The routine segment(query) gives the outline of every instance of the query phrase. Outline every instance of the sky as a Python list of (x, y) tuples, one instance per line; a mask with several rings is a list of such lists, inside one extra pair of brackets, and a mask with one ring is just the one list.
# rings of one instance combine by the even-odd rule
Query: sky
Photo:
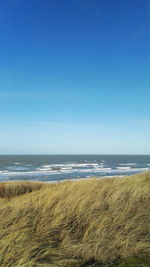
[(128, 0), (124, 1), (116, 0), (27, 0), (0, 0), (0, 154), (150, 154), (150, 0)]

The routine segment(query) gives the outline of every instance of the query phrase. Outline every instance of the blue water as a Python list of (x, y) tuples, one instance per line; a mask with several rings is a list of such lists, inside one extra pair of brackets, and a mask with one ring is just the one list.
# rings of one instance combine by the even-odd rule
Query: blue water
[(24, 180), (45, 181), (55, 181), (69, 179), (76, 179), (94, 177), (107, 177), (118, 176), (131, 175), (137, 173), (142, 173), (146, 171), (150, 170), (150, 155), (140, 155), (136, 156), (132, 155), (25, 155), (19, 156), (0, 156), (0, 181)]

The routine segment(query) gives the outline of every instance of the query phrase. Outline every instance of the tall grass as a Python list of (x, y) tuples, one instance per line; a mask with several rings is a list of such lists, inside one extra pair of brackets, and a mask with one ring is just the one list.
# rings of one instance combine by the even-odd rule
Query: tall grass
[(31, 185), (32, 190), (24, 190), (25, 183), (9, 183), (1, 184), (0, 188), (4, 188), (5, 194), (0, 192), (0, 266), (7, 267), (18, 266), (16, 267), (44, 266), (59, 266), (123, 266), (150, 266), (150, 172), (145, 174), (122, 178), (100, 179), (93, 179), (85, 181), (71, 182), (67, 182), (56, 184), (28, 183), (27, 188)]
[(37, 182), (12, 182), (10, 183), (0, 183), (0, 198), (9, 198), (14, 197), (27, 193), (37, 190), (39, 190), (43, 185), (43, 183)]

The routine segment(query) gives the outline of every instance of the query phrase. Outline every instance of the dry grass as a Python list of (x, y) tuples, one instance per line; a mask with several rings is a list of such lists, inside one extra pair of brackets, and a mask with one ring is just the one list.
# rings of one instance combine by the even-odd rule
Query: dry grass
[(142, 175), (136, 175), (131, 177), (107, 179), (93, 179), (85, 181), (71, 182), (67, 182), (56, 184), (28, 183), (1, 183), (0, 189), (0, 266), (5, 267), (41, 267), (52, 266), (50, 267), (81, 266), (150, 266), (150, 173), (146, 173)]
[(14, 197), (27, 193), (37, 190), (38, 190), (43, 187), (43, 183), (39, 182), (12, 182), (10, 183), (0, 183), (0, 198), (9, 198)]

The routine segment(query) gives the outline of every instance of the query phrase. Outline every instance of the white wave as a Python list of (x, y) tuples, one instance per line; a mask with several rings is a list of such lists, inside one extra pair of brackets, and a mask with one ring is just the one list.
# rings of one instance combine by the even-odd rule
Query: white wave
[(1, 172), (1, 175), (6, 176), (27, 176), (38, 175), (36, 176), (40, 175), (44, 175), (49, 174), (47, 175), (52, 174), (59, 174), (60, 172), (56, 170), (48, 171), (44, 171), (44, 170), (42, 171), (36, 171), (20, 172), (7, 172), (5, 171)]
[(113, 169), (111, 168), (107, 168), (99, 167), (101, 168), (96, 168), (93, 170), (103, 172), (110, 171)]
[(118, 170), (128, 170), (133, 169), (131, 167), (127, 167), (121, 166), (123, 167), (117, 167)]
[[(130, 173), (131, 172), (135, 173), (133, 172), (137, 173), (135, 172), (142, 172), (150, 169), (148, 168), (129, 168), (131, 169), (126, 170), (128, 169), (118, 169), (118, 171), (125, 172), (129, 171), (128, 172)], [(116, 169), (116, 171), (117, 171), (117, 170)]]
[(49, 171), (53, 169), (51, 168), (39, 168), (36, 170), (43, 171)]
[(126, 166), (130, 166), (139, 165), (136, 163), (121, 163), (117, 165)]
[(96, 163), (66, 163), (62, 164), (53, 164), (40, 166), (43, 168), (52, 167), (57, 167), (55, 168), (60, 167), (80, 167), (93, 166), (97, 166), (100, 164)]
[(0, 175), (1, 177), (5, 177), (5, 179), (8, 177), (17, 177), (22, 176), (27, 177), (32, 176), (30, 177), (40, 176), (40, 178), (43, 174), (43, 178), (46, 175), (53, 175), (59, 174), (57, 175), (66, 174), (73, 174), (78, 173), (76, 174), (85, 173), (91, 173), (91, 177), (93, 172), (94, 173), (101, 175), (109, 174), (113, 176), (120, 175), (139, 173), (149, 170), (150, 170), (150, 168), (132, 168), (125, 166), (127, 167), (117, 167), (117, 169), (107, 168), (102, 168), (101, 166), (97, 167), (95, 165), (94, 169), (92, 165), (92, 168), (80, 168), (82, 169), (74, 168), (68, 168), (64, 167), (59, 170), (55, 170), (51, 168), (41, 168), (37, 169), (34, 171), (17, 171), (0, 170)]
[(60, 171), (54, 170), (53, 170), (49, 172), (45, 172), (45, 173), (50, 174), (60, 174)]
[(44, 165), (40, 167), (44, 168), (48, 168), (52, 166), (50, 165)]
[(111, 168), (92, 168), (88, 169), (81, 169), (76, 171), (83, 172), (105, 172), (110, 171), (113, 169)]
[(4, 170), (6, 171), (3, 170), (0, 170), (0, 173), (8, 173), (8, 171)]

